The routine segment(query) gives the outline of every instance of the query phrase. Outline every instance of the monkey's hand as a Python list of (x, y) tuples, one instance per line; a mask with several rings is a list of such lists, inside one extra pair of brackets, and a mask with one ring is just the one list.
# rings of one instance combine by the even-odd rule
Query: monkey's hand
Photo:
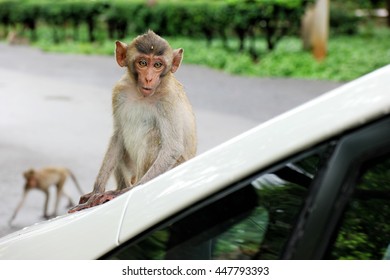
[(79, 204), (83, 204), (87, 202), (95, 193), (92, 192), (81, 196), (79, 200)]
[(124, 192), (118, 191), (106, 191), (108, 192), (100, 193), (90, 193), (83, 196), (80, 199), (79, 205), (76, 206), (72, 208), (68, 211), (68, 213), (72, 213), (85, 209), (100, 205), (113, 199), (123, 193)]

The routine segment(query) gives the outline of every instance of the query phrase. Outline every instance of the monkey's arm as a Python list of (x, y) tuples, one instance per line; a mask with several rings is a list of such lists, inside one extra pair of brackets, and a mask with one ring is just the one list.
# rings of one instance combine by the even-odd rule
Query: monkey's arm
[(192, 148), (188, 145), (185, 145), (185, 139), (190, 135), (195, 133), (193, 125), (191, 125), (192, 113), (191, 108), (189, 107), (187, 99), (180, 98), (173, 103), (162, 103), (160, 117), (158, 125), (160, 127), (161, 139), (161, 146), (156, 159), (152, 165), (141, 179), (137, 183), (136, 185), (141, 185), (160, 175), (182, 163), (188, 159), (188, 154), (192, 154), (187, 150)]
[(161, 139), (161, 147), (158, 154), (156, 159), (152, 165), (145, 174), (136, 185), (140, 185), (145, 183), (178, 165), (179, 164), (184, 161), (183, 158), (184, 151), (183, 134), (183, 130), (179, 122), (168, 121), (175, 119), (171, 116), (168, 118), (160, 119)]
[[(106, 192), (100, 191), (99, 185), (95, 184), (96, 189), (97, 191), (90, 194), (88, 201), (73, 208), (69, 211), (70, 213), (95, 206), (99, 205), (111, 200), (120, 195), (128, 191), (134, 187), (138, 185), (143, 184), (181, 163), (184, 149), (183, 143), (179, 140), (183, 139), (178, 132), (176, 134), (176, 127), (172, 127), (171, 125), (167, 123), (163, 125), (170, 125), (169, 130), (174, 133), (168, 135), (170, 136), (164, 138), (162, 134), (162, 146), (159, 152), (155, 161), (146, 173), (136, 185), (119, 190), (108, 191)], [(107, 158), (108, 161), (111, 158)]]
[(122, 194), (137, 186), (145, 183), (163, 173), (171, 169), (181, 163), (181, 159), (182, 155), (180, 147), (183, 147), (178, 142), (177, 144), (169, 147), (163, 147), (159, 153), (157, 158), (153, 164), (147, 172), (136, 185), (131, 186), (120, 190), (116, 190), (104, 192), (93, 193), (88, 202), (83, 204), (79, 210), (99, 205), (109, 201)]
[(156, 160), (150, 168), (146, 173), (136, 185), (140, 185), (145, 183), (178, 165), (181, 161), (180, 159), (182, 156), (182, 144), (177, 143), (175, 147), (165, 147), (161, 149)]
[(123, 154), (123, 142), (121, 137), (118, 133), (114, 133), (111, 139), (100, 169), (97, 177), (95, 181), (93, 191), (80, 197), (79, 205), (75, 206), (67, 212), (71, 213), (103, 203), (100, 200), (101, 194), (104, 193), (107, 182), (110, 176), (117, 165), (119, 157)]
[(124, 147), (123, 143), (122, 138), (118, 133), (114, 133), (114, 134), (111, 138), (109, 145), (102, 164), (94, 184), (93, 193), (100, 193), (104, 192), (108, 180), (113, 171), (117, 165), (120, 157), (123, 153), (123, 147)]

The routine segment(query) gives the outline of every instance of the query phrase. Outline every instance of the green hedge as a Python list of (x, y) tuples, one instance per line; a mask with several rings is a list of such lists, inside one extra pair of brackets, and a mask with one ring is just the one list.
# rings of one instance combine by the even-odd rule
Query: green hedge
[(206, 37), (210, 43), (216, 36), (224, 39), (228, 36), (236, 36), (241, 40), (240, 49), (244, 49), (244, 41), (258, 35), (264, 35), (269, 49), (273, 49), (277, 41), (284, 35), (288, 33), (298, 33), (300, 20), (307, 0), (262, 0), (192, 1), (159, 1), (154, 5), (148, 5), (146, 1), (106, 1), (102, 0), (90, 1), (78, 1), (64, 0), (55, 2), (31, 0), (2, 0), (0, 4), (0, 24), (6, 27), (20, 25), (29, 30), (34, 34), (32, 39), (36, 39), (36, 29), (38, 23), (43, 23), (53, 28), (53, 37), (55, 42), (61, 40), (59, 29), (66, 26), (73, 26), (73, 36), (77, 41), (78, 35), (78, 29), (82, 24), (88, 27), (88, 39), (92, 41), (96, 40), (96, 28), (103, 30), (109, 38), (122, 38), (130, 34), (144, 33), (148, 28), (163, 36), (169, 36)]
[(337, 2), (335, 3), (331, 3), (330, 8), (330, 22), (331, 30), (332, 34), (339, 35), (353, 35), (357, 33), (358, 29), (361, 19), (356, 16), (354, 7), (343, 5)]

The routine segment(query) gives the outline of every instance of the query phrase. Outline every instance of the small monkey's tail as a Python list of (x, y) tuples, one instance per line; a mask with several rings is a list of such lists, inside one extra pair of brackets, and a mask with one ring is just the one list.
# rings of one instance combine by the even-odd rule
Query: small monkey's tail
[(83, 195), (84, 194), (75, 176), (72, 171), (71, 172), (68, 168), (67, 170), (74, 183), (80, 194), (81, 195)]

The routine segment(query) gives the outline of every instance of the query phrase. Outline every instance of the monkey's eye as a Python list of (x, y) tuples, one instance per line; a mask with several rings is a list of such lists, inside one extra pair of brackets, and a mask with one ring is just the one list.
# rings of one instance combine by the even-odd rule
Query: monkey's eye
[(143, 59), (139, 61), (138, 64), (142, 67), (146, 67), (147, 65), (147, 64), (146, 60)]
[(156, 62), (155, 64), (154, 62), (154, 67), (157, 68), (157, 69), (162, 67), (163, 65), (163, 63), (161, 62)]

